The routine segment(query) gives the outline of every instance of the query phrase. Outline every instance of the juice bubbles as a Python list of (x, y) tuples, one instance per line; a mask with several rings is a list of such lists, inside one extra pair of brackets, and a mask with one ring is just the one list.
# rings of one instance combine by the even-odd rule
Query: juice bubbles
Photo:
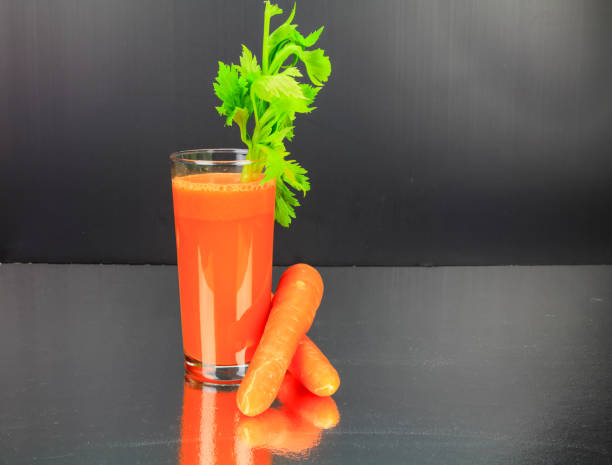
[(240, 182), (240, 173), (213, 172), (176, 177), (172, 180), (184, 353), (188, 371), (208, 381), (235, 381), (241, 378), (261, 336), (269, 312), (271, 289), (275, 186), (274, 182)]

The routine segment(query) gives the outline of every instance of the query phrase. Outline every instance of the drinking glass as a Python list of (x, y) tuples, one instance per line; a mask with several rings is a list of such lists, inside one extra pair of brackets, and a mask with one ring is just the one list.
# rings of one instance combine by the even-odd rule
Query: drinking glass
[(202, 149), (177, 152), (171, 155), (171, 170), (183, 343), (186, 375), (199, 382), (208, 383), (239, 383), (243, 377), (263, 331), (270, 307), (272, 268), (275, 185), (274, 181), (263, 182), (263, 174), (253, 178), (254, 162), (246, 159), (246, 149)]

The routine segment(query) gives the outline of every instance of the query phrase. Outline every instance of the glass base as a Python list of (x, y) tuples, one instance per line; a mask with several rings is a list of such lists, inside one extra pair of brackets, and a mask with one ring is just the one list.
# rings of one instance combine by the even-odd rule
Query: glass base
[(244, 377), (249, 364), (228, 366), (207, 365), (186, 355), (185, 356), (185, 377), (190, 381), (201, 384), (210, 384), (214, 385), (227, 384), (239, 384)]
[(204, 382), (198, 381), (193, 378), (186, 372), (184, 378), (187, 384), (193, 388), (201, 390), (219, 392), (233, 392), (237, 391), (240, 385), (239, 383), (225, 383), (221, 384), (208, 382)]

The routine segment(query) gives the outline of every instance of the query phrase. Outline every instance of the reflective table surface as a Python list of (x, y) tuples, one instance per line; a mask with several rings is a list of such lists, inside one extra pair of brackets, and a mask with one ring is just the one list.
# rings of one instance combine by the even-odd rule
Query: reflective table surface
[(343, 384), (333, 399), (341, 417), (337, 426), (325, 430), (304, 419), (320, 413), (311, 405), (279, 405), (253, 420), (241, 416), (235, 408), (235, 392), (196, 388), (184, 382), (176, 268), (165, 266), (53, 265), (0, 265), (0, 464), (223, 464), (252, 465), (298, 463), (341, 464), (612, 464), (612, 267), (321, 268), (327, 291), (310, 335), (338, 368)]

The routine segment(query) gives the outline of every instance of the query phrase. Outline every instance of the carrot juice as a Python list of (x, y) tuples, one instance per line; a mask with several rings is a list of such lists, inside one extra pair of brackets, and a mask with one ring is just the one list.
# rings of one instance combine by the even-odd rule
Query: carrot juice
[(205, 172), (173, 177), (172, 184), (176, 237), (183, 343), (187, 372), (201, 381), (220, 382), (236, 382), (242, 377), (262, 334), (270, 308), (271, 292), (275, 187), (274, 181), (263, 183), (259, 180), (251, 182), (241, 182), (240, 172)]

